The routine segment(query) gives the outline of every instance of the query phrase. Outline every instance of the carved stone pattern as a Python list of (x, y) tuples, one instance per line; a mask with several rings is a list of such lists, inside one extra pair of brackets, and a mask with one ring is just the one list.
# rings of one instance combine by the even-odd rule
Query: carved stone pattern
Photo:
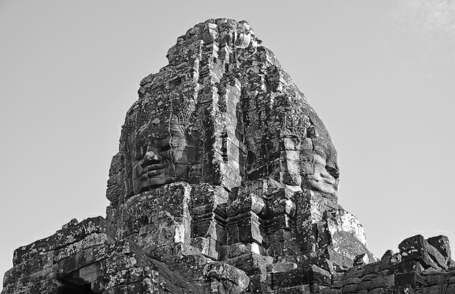
[(358, 219), (338, 205), (339, 170), (336, 151), (329, 134), (321, 120), (270, 50), (263, 45), (247, 22), (220, 18), (207, 20), (188, 30), (167, 53), (169, 63), (158, 72), (145, 77), (140, 83), (139, 98), (127, 112), (120, 136), (119, 152), (112, 159), (106, 193), (109, 203), (105, 217), (90, 218), (80, 222), (73, 220), (51, 236), (15, 250), (12, 269), (5, 273), (2, 294), (37, 293), (59, 294), (66, 293), (140, 294), (145, 293), (368, 293), (455, 293), (455, 269), (447, 236), (438, 236), (427, 239), (418, 235), (400, 242), (398, 254), (388, 250), (380, 261), (368, 251), (364, 230)]

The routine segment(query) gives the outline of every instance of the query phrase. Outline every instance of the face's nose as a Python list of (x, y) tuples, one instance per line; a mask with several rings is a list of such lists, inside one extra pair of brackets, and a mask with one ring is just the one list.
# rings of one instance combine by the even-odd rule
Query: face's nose
[(339, 177), (339, 170), (336, 168), (328, 165), (325, 167), (327, 171), (334, 179), (338, 179)]
[(144, 168), (149, 165), (158, 163), (160, 162), (159, 157), (157, 153), (151, 150), (149, 151), (147, 151), (142, 161), (141, 166)]

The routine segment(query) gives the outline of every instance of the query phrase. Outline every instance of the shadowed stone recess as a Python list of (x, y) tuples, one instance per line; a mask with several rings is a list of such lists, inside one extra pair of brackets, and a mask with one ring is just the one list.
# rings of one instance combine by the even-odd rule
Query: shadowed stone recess
[(444, 235), (427, 239), (419, 235), (404, 240), (399, 246), (399, 254), (388, 250), (379, 261), (368, 251), (364, 230), (358, 219), (338, 204), (340, 174), (335, 147), (325, 126), (305, 97), (282, 68), (272, 51), (265, 47), (247, 22), (220, 18), (199, 23), (182, 35), (166, 54), (169, 64), (140, 81), (139, 98), (127, 112), (120, 136), (119, 152), (113, 157), (109, 173), (106, 196), (110, 202), (105, 217), (90, 218), (80, 222), (73, 220), (52, 236), (19, 248), (14, 253), (13, 268), (5, 273), (2, 294), (37, 293), (97, 293), (110, 294), (175, 293), (455, 293), (455, 273), (448, 239)]

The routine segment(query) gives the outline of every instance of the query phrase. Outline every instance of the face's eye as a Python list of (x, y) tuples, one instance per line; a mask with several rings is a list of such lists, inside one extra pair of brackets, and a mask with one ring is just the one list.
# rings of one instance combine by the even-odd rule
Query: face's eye
[(160, 147), (160, 151), (164, 152), (170, 150), (171, 148), (171, 144), (170, 146), (169, 142), (168, 142), (164, 144)]
[(158, 144), (156, 145), (159, 151), (162, 152), (169, 151), (167, 150), (171, 149), (170, 142), (169, 138), (161, 138), (160, 140), (156, 142)]
[(139, 160), (143, 158), (147, 150), (147, 147), (145, 146), (138, 146), (136, 149), (136, 160)]

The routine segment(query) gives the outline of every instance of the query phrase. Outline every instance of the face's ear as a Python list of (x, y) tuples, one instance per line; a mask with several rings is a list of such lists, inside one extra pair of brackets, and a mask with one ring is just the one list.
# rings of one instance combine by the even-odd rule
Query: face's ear
[(171, 132), (172, 135), (175, 136), (183, 137), (186, 133), (185, 130), (185, 126), (181, 126), (179, 118), (175, 115), (172, 115), (169, 121), (168, 127)]
[(109, 174), (106, 193), (106, 198), (114, 204), (114, 205), (120, 201), (125, 194), (125, 187), (124, 182), (126, 174), (125, 170), (124, 161), (124, 157), (121, 153), (117, 153), (112, 159)]

